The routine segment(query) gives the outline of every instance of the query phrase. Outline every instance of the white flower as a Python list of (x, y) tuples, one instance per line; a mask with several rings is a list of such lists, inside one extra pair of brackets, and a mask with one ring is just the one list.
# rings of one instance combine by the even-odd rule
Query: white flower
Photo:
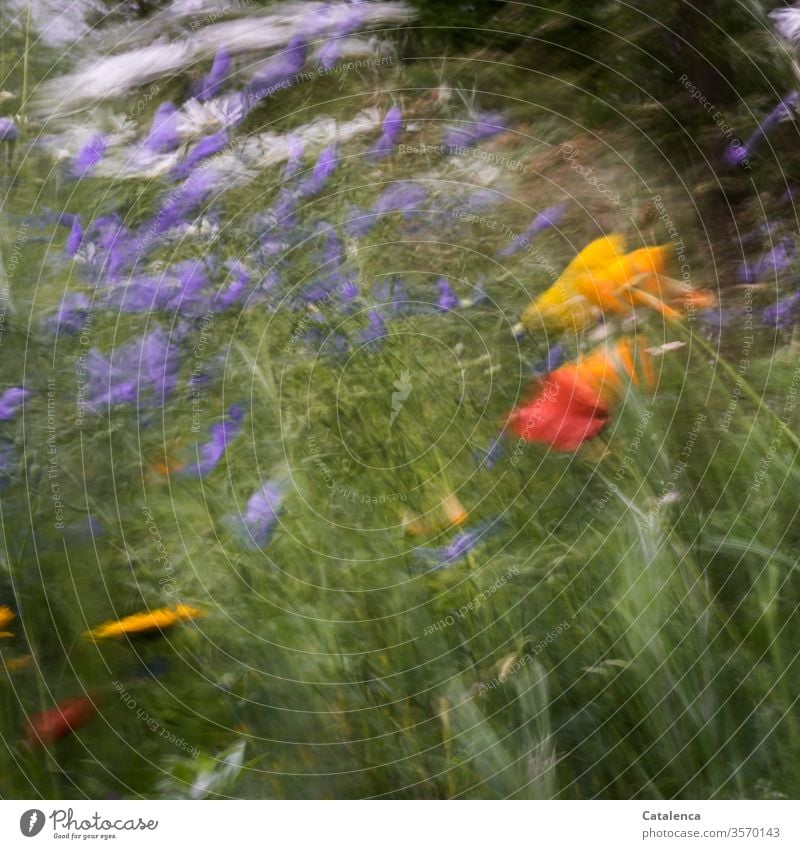
[(784, 39), (793, 44), (800, 40), (800, 7), (792, 7), (773, 11), (768, 15), (773, 21), (778, 34)]
[(244, 101), (240, 94), (228, 94), (203, 103), (193, 98), (187, 101), (183, 106), (178, 117), (178, 131), (181, 136), (194, 136), (203, 135), (211, 131), (230, 127), (240, 122), (244, 116)]

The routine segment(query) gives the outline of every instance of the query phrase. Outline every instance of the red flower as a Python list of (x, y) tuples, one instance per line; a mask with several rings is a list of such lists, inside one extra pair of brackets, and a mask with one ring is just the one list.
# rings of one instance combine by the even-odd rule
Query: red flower
[(55, 708), (32, 715), (28, 719), (28, 726), (26, 730), (26, 739), (30, 746), (46, 745), (57, 741), (79, 727), (88, 723), (96, 711), (93, 701), (88, 697), (74, 697), (62, 701)]
[(557, 450), (568, 452), (574, 451), (586, 440), (598, 434), (609, 421), (609, 408), (599, 394), (586, 382), (582, 380), (575, 367), (565, 366), (551, 373), (543, 383), (535, 396), (524, 405), (515, 409), (510, 416), (508, 424), (512, 433), (527, 441), (546, 443)]

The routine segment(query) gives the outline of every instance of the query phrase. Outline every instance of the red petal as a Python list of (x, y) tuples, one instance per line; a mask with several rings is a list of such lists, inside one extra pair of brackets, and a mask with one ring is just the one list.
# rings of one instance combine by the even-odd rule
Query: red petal
[(561, 451), (570, 452), (576, 450), (583, 442), (599, 433), (609, 421), (609, 409), (599, 395), (579, 379), (572, 368), (561, 368), (550, 374), (535, 397), (530, 401), (514, 410), (509, 420), (509, 426), (512, 432), (526, 441), (541, 442)]
[(32, 746), (48, 744), (57, 741), (75, 729), (87, 723), (95, 713), (95, 705), (89, 697), (77, 697), (64, 700), (52, 709), (35, 714), (29, 717), (26, 732), (27, 741)]

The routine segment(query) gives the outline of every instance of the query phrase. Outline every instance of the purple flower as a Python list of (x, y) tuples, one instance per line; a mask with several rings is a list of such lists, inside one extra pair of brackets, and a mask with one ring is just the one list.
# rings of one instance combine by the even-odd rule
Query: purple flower
[(320, 154), (312, 170), (312, 174), (305, 180), (300, 185), (297, 192), (300, 197), (307, 198), (319, 193), (335, 171), (338, 164), (338, 159), (334, 148), (330, 147), (323, 150)]
[(560, 344), (556, 344), (548, 350), (547, 356), (532, 369), (532, 374), (539, 376), (545, 376), (549, 374), (561, 365), (565, 358), (565, 352), (564, 347)]
[(784, 238), (775, 244), (772, 248), (751, 264), (745, 262), (740, 268), (737, 273), (738, 278), (743, 282), (752, 283), (761, 278), (775, 275), (786, 268), (793, 262), (796, 253), (794, 242), (788, 238)]
[[(81, 239), (81, 246), (92, 249), (86, 252), (90, 267), (99, 279), (114, 279), (135, 260), (135, 245), (118, 214), (110, 214), (96, 219), (90, 224)], [(69, 239), (76, 238), (77, 230), (73, 219), (73, 228)]]
[(178, 125), (178, 109), (170, 102), (163, 102), (156, 110), (149, 133), (144, 142), (145, 148), (155, 153), (175, 150), (179, 146)]
[(4, 117), (0, 117), (0, 142), (11, 142), (16, 140), (19, 136), (19, 130), (11, 120)]
[(445, 278), (441, 277), (437, 282), (439, 294), (437, 306), (439, 311), (443, 312), (447, 312), (458, 307), (460, 302), (458, 297)]
[(362, 0), (357, 0), (348, 4), (339, 4), (330, 8), (338, 14), (342, 14), (334, 29), (335, 34), (341, 36), (346, 35), (354, 31), (364, 24), (365, 20), (365, 13), (368, 7)]
[(399, 181), (386, 188), (374, 203), (372, 209), (374, 213), (380, 215), (397, 211), (404, 211), (406, 214), (420, 204), (427, 198), (428, 192), (425, 187), (411, 181)]
[(94, 169), (104, 156), (107, 145), (107, 140), (103, 134), (99, 133), (93, 136), (74, 158), (71, 165), (71, 169), (74, 174), (79, 177), (85, 176)]
[(478, 528), (472, 530), (459, 531), (448, 545), (438, 548), (423, 548), (418, 551), (421, 555), (434, 564), (428, 571), (433, 571), (446, 568), (464, 557), (480, 542), (484, 533), (484, 529)]
[(305, 64), (306, 51), (307, 47), (305, 41), (296, 35), (290, 40), (285, 51), (267, 62), (248, 84), (245, 93), (246, 102), (250, 109), (263, 99), (270, 96), (276, 92), (292, 85), (293, 80), (302, 70)]
[(58, 310), (45, 321), (45, 328), (57, 334), (66, 333), (71, 334), (76, 333), (84, 327), (91, 307), (89, 298), (84, 293), (68, 293), (63, 297)]
[(229, 285), (216, 296), (212, 305), (218, 311), (224, 310), (229, 308), (240, 301), (247, 290), (249, 280), (249, 276), (241, 262), (237, 260), (232, 260), (229, 265), (233, 278)]
[(231, 63), (231, 57), (227, 50), (222, 46), (216, 53), (210, 72), (202, 78), (198, 86), (197, 99), (203, 102), (211, 99), (217, 94), (228, 74)]
[(315, 229), (318, 234), (322, 237), (322, 246), (319, 255), (320, 262), (329, 265), (338, 266), (344, 261), (344, 252), (342, 244), (333, 227), (326, 222), (319, 222)]
[(538, 233), (548, 228), (556, 225), (563, 215), (567, 205), (562, 203), (547, 208), (535, 217), (529, 226), (513, 240), (510, 244), (498, 251), (498, 256), (510, 256), (530, 246), (531, 240)]
[(320, 356), (332, 356), (346, 354), (349, 349), (349, 344), (347, 338), (341, 334), (325, 332), (318, 328), (312, 328), (303, 337), (303, 341), (307, 345)]
[(481, 113), (474, 120), (466, 121), (459, 125), (445, 128), (443, 142), (448, 147), (454, 149), (469, 147), (485, 139), (490, 138), (505, 131), (506, 125), (503, 117), (495, 113)]
[(173, 176), (179, 178), (185, 178), (193, 168), (199, 163), (224, 149), (228, 143), (228, 137), (226, 131), (221, 131), (205, 137), (196, 143), (188, 153), (186, 159), (173, 171)]
[(351, 203), (347, 209), (345, 222), (343, 226), (345, 232), (352, 238), (362, 237), (368, 234), (374, 225), (376, 220), (374, 214)]
[(320, 53), (319, 59), (321, 67), (327, 71), (332, 69), (336, 64), (340, 55), (340, 44), (338, 39), (330, 39), (325, 45)]
[(390, 154), (395, 146), (398, 142), (402, 129), (402, 112), (399, 107), (392, 107), (387, 113), (383, 121), (381, 136), (369, 152), (368, 157), (374, 161), (384, 158)]
[(221, 422), (210, 426), (210, 441), (197, 447), (199, 455), (197, 461), (190, 464), (184, 469), (184, 474), (191, 476), (204, 476), (213, 471), (226, 451), (229, 444), (239, 436), (244, 418), (244, 409), (238, 405), (232, 405), (227, 412), (227, 418)]
[(341, 294), (341, 299), (343, 303), (348, 303), (354, 300), (359, 296), (360, 292), (358, 285), (353, 279), (346, 277), (343, 282), (343, 286)]
[(208, 297), (200, 294), (209, 287), (208, 279), (200, 261), (188, 260), (176, 264), (166, 269), (160, 277), (143, 276), (130, 278), (121, 285), (111, 290), (108, 295), (107, 304), (126, 312), (150, 312), (154, 310), (179, 311), (183, 315), (195, 314), (205, 311), (208, 307)]
[(163, 406), (168, 395), (174, 391), (178, 383), (179, 360), (177, 347), (171, 343), (165, 331), (159, 328), (142, 338), (133, 340), (105, 356), (94, 348), (89, 351), (86, 360), (86, 401), (89, 408), (97, 411), (115, 404), (134, 404), (144, 399), (157, 406)]
[(373, 297), (378, 304), (384, 307), (384, 311), (392, 315), (402, 315), (411, 311), (411, 303), (405, 286), (400, 279), (395, 278), (380, 285), (373, 292)]
[(19, 387), (11, 387), (3, 392), (0, 396), (0, 421), (11, 421), (16, 417), (24, 401), (31, 393)]
[(735, 167), (747, 161), (760, 142), (764, 138), (774, 125), (785, 118), (790, 118), (800, 99), (800, 92), (792, 92), (777, 104), (773, 109), (763, 120), (745, 143), (741, 145), (738, 140), (727, 147), (723, 156), (725, 164), (731, 167)]
[(258, 547), (264, 547), (270, 538), (278, 519), (278, 512), (283, 496), (281, 488), (276, 483), (268, 482), (257, 489), (249, 499), (246, 506), (246, 513), (240, 518), (251, 541)]
[(73, 220), (70, 232), (66, 244), (67, 256), (74, 257), (82, 243), (83, 233), (80, 216), (76, 215)]
[(384, 338), (387, 334), (386, 325), (380, 313), (373, 309), (368, 311), (368, 327), (361, 332), (361, 339), (363, 343), (368, 344)]
[(495, 191), (484, 189), (471, 190), (461, 202), (462, 207), (465, 211), (474, 212), (483, 211), (499, 200), (499, 194)]
[(188, 218), (195, 208), (208, 199), (216, 187), (217, 176), (212, 173), (201, 169), (192, 173), (184, 182), (169, 194), (154, 218), (142, 224), (139, 235), (139, 244), (142, 249), (153, 239), (186, 222)]
[(284, 181), (291, 179), (300, 170), (304, 151), (304, 146), (301, 140), (295, 135), (290, 135), (288, 142), (288, 152), (287, 161), (281, 176)]
[(762, 322), (766, 325), (778, 329), (787, 329), (800, 319), (800, 292), (778, 301), (762, 311)]
[(503, 433), (493, 438), (485, 449), (479, 449), (478, 456), (479, 465), (484, 465), (488, 471), (493, 469), (496, 464), (503, 456), (505, 452), (503, 441)]

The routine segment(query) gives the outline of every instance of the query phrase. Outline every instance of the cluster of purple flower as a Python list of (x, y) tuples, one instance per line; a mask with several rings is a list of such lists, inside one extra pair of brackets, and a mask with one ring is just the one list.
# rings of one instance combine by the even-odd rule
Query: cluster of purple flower
[[(243, 86), (234, 85), (243, 69), (232, 46), (217, 49), (209, 68), (191, 85), (191, 99), (185, 103), (161, 102), (132, 151), (143, 163), (157, 163), (164, 191), (151, 216), (132, 225), (115, 211), (91, 218), (63, 213), (57, 222), (68, 230), (64, 251), (81, 276), (82, 288), (64, 292), (57, 310), (45, 320), (45, 328), (56, 335), (80, 333), (94, 312), (160, 315), (173, 324), (172, 332), (158, 325), (105, 353), (94, 346), (83, 356), (81, 393), (88, 411), (101, 416), (120, 404), (151, 415), (173, 397), (180, 383), (181, 349), (186, 337), (211, 315), (261, 305), (270, 310), (299, 310), (309, 317), (302, 340), (325, 354), (347, 353), (353, 343), (375, 351), (391, 336), (391, 323), (414, 313), (445, 313), (470, 307), (485, 296), (478, 284), (470, 300), (458, 295), (463, 284), (443, 276), (428, 285), (427, 296), (413, 298), (398, 277), (374, 282), (366, 292), (351, 258), (350, 240), (366, 237), (377, 225), (410, 227), (453, 209), (484, 210), (503, 198), (500, 193), (472, 186), (454, 186), (441, 198), (430, 180), (379, 181), (371, 204), (362, 208), (351, 204), (348, 219), (336, 225), (312, 216), (310, 211), (338, 174), (342, 163), (341, 138), (313, 151), (317, 136), (300, 132), (284, 137), (284, 164), (269, 208), (248, 218), (253, 248), (236, 259), (208, 251), (202, 258), (161, 260), (166, 250), (194, 235), (217, 231), (225, 218), (220, 200), (232, 181), (229, 172), (240, 124), (269, 97), (296, 84), (311, 55), (327, 70), (339, 59), (339, 39), (361, 26), (371, 5), (353, 2), (330, 30), (325, 20), (290, 39), (284, 49), (259, 64)], [(183, 478), (205, 478), (216, 470), (244, 427), (244, 407), (233, 403), (195, 447), (195, 455), (179, 469)], [(269, 480), (253, 492), (236, 524), (253, 544), (264, 547), (276, 525), (285, 487)], [(458, 153), (506, 130), (506, 124), (499, 114), (482, 113), (443, 127), (440, 146), (443, 152)], [(68, 164), (68, 172), (78, 180), (95, 180), (109, 173), (109, 157), (118, 141), (99, 131), (92, 134)], [(362, 147), (362, 160), (376, 168), (395, 152), (403, 135), (404, 119), (400, 105), (391, 105), (382, 117), (376, 138)], [(483, 529), (462, 531), (441, 551), (423, 552), (442, 567), (459, 560), (485, 536)], [(539, 232), (556, 224), (564, 209), (560, 205), (543, 211), (501, 255), (510, 257)], [(27, 393), (13, 388), (0, 397), (0, 419), (6, 421), (17, 414)], [(359, 327), (351, 338), (329, 329), (325, 307), (332, 307)], [(314, 265), (313, 273), (297, 283), (293, 251)], [(6, 120), (0, 121), (0, 140), (14, 140), (19, 132)], [(0, 475), (15, 462), (0, 443)], [(201, 380), (214, 380), (207, 370), (191, 376), (192, 389)], [(318, 34), (327, 38), (320, 50), (316, 43)]]

